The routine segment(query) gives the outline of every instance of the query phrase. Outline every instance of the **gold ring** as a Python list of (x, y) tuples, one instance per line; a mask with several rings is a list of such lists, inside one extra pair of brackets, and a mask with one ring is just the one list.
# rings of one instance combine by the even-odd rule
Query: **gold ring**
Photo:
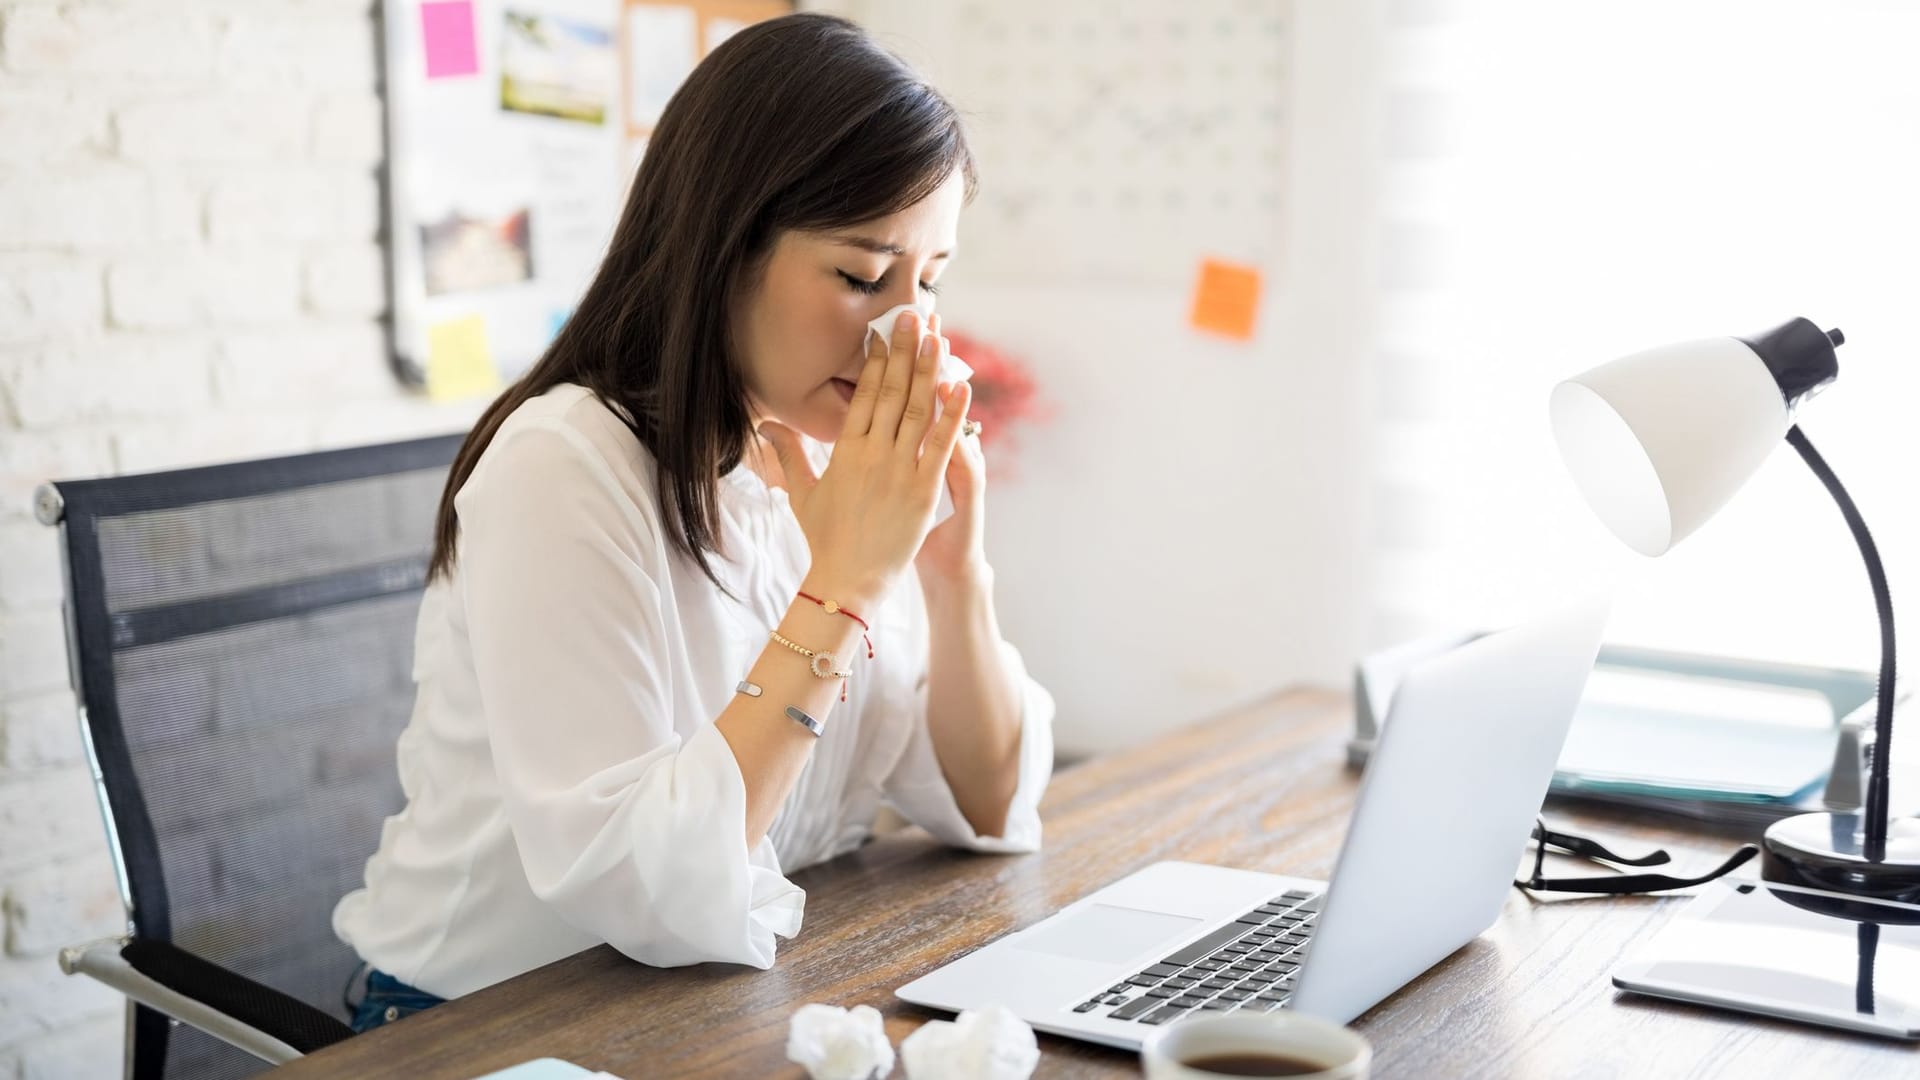
[(981, 431), (981, 424), (977, 421), (970, 419), (962, 422), (961, 434), (965, 437), (975, 436)]

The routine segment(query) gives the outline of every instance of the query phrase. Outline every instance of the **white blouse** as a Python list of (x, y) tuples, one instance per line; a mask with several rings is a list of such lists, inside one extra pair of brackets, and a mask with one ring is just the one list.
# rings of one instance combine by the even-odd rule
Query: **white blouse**
[[(1042, 838), (1037, 806), (1051, 773), (1054, 703), (1009, 644), (1001, 647), (1023, 687), (1019, 774), (1003, 837), (980, 837), (960, 812), (934, 753), (927, 725), (928, 616), (914, 575), (868, 617), (876, 659), (854, 649), (848, 701), (835, 704), (798, 780), (765, 839), (745, 849), (745, 786), (730, 746), (714, 724), (794, 597), (809, 564), (808, 546), (782, 491), (743, 464), (720, 481), (722, 555), (709, 556), (732, 601), (666, 541), (650, 455), (615, 415), (583, 387), (564, 384), (521, 406), (505, 421), (455, 499), (460, 525), (454, 573), (425, 589), (416, 635), (414, 712), (397, 745), (405, 808), (386, 821), (362, 887), (339, 901), (334, 929), (374, 967), (438, 997), (459, 996), (605, 941), (641, 963), (670, 967), (712, 961), (771, 967), (777, 936), (792, 938), (801, 929), (805, 893), (782, 875), (861, 846), (883, 801), (948, 845), (995, 852), (1036, 851)], [(818, 468), (828, 449), (809, 443)]]

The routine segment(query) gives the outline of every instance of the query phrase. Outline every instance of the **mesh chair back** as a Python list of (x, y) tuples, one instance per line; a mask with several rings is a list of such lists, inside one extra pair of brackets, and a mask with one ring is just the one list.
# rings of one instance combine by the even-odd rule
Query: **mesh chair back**
[[(345, 1020), (342, 994), (359, 961), (330, 928), (334, 902), (359, 883), (384, 819), (402, 805), (393, 748), (411, 708), (413, 636), (439, 496), (461, 437), (448, 437), (214, 467), (54, 485), (62, 499), (74, 676), (99, 768), (137, 937), (165, 940)], [(136, 1078), (247, 1076), (265, 1065), (209, 1036), (140, 1008), (133, 1023), (132, 1070)]]

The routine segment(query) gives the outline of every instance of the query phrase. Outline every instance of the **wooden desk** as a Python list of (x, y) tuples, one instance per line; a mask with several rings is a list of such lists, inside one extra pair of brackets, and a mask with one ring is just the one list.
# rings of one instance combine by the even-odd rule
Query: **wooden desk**
[[(856, 852), (792, 876), (809, 894), (804, 928), (766, 972), (725, 964), (661, 970), (634, 964), (604, 945), (321, 1051), (277, 1071), (286, 1077), (387, 1076), (466, 1079), (531, 1058), (555, 1056), (633, 1080), (675, 1076), (802, 1077), (783, 1055), (788, 1019), (800, 1003), (869, 1004), (882, 1011), (895, 1046), (936, 1013), (899, 1002), (892, 990), (956, 955), (1041, 919), (1087, 892), (1156, 860), (1180, 859), (1318, 877), (1329, 874), (1358, 784), (1343, 762), (1350, 702), (1332, 691), (1293, 691), (1057, 774), (1043, 804), (1045, 851), (1028, 856), (984, 856), (942, 848), (916, 827), (882, 837)], [(1609, 968), (1684, 902), (1674, 898), (1594, 898), (1536, 901), (1514, 890), (1496, 927), (1367, 1013), (1354, 1025), (1376, 1048), (1375, 1077), (1893, 1076), (1920, 1073), (1920, 1052), (1903, 1044), (1617, 994), (1608, 981)], [(1739, 837), (1622, 813), (1561, 809), (1555, 819), (1588, 826), (1625, 847), (1667, 846), (1683, 872), (1715, 863)], [(1039, 1077), (1138, 1076), (1137, 1055), (1042, 1034)]]

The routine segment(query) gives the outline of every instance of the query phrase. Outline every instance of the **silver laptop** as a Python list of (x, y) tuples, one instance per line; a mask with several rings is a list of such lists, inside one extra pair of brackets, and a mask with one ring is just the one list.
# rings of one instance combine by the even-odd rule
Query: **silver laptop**
[(1289, 1008), (1345, 1024), (1494, 924), (1515, 873), (1600, 644), (1608, 605), (1598, 598), (1526, 625), (1484, 637), (1426, 663), (1403, 677), (1365, 774), (1332, 883), (1187, 862), (1158, 862), (1100, 889), (1027, 929), (1009, 934), (898, 989), (907, 1002), (952, 1011), (1002, 1004), (1039, 1030), (1125, 1048), (1137, 1048), (1152, 1027), (1208, 1012)]

